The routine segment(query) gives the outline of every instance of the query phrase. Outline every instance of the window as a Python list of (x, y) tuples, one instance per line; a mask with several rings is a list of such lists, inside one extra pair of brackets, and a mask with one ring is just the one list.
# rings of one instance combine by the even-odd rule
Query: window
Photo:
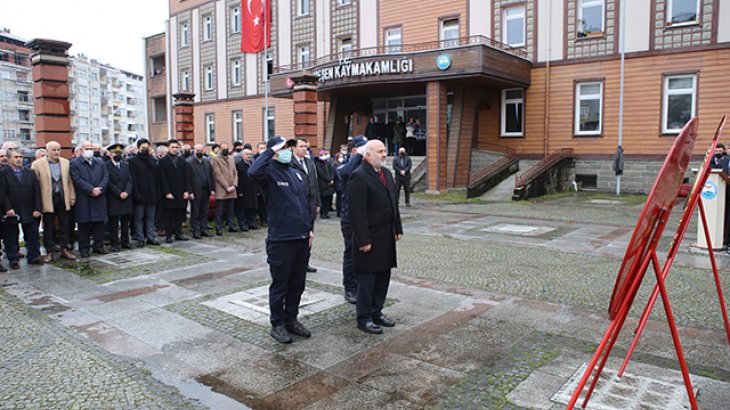
[(678, 133), (691, 118), (695, 115), (696, 109), (696, 98), (697, 76), (693, 74), (691, 75), (681, 75), (667, 76), (664, 78), (663, 93), (663, 108), (662, 133)]
[(266, 52), (266, 56), (267, 76), (266, 81), (268, 82), (270, 76), (273, 72), (274, 65), (273, 58), (273, 54), (270, 50)]
[(211, 66), (206, 66), (205, 69), (205, 90), (209, 91), (213, 89), (213, 67)]
[(182, 31), (181, 41), (182, 47), (188, 47), (189, 45), (189, 27), (188, 23), (184, 23), (183, 25), (182, 23), (182, 28), (181, 33)]
[(264, 122), (263, 126), (264, 130), (264, 135), (267, 141), (275, 136), (275, 107), (269, 107), (267, 114), (266, 108), (263, 109), (264, 117)]
[(89, 119), (85, 117), (79, 117), (78, 120), (79, 125), (84, 126), (88, 126), (89, 124)]
[(215, 143), (215, 119), (214, 114), (205, 114), (205, 119), (206, 139), (207, 143)]
[(89, 108), (89, 103), (84, 101), (79, 101), (77, 104), (77, 109), (80, 110), (88, 110)]
[(90, 79), (93, 81), (98, 81), (98, 74), (94, 73), (91, 73), (90, 75)]
[(524, 93), (523, 89), (507, 89), (502, 91), (501, 130), (501, 136), (523, 136), (524, 102)]
[(402, 36), (402, 32), (400, 27), (386, 30), (385, 37), (385, 44), (387, 47), (386, 51), (389, 53), (396, 53), (401, 52)]
[(575, 135), (601, 135), (602, 82), (587, 82), (585, 83), (577, 83), (576, 88), (575, 119)]
[(302, 16), (311, 14), (310, 13), (310, 5), (309, 0), (297, 0), (297, 11), (298, 16)]
[(79, 85), (78, 88), (78, 93), (82, 95), (84, 95), (88, 94), (88, 87), (83, 85)]
[(17, 91), (17, 100), (20, 102), (30, 102), (30, 98), (29, 93), (28, 91)]
[(341, 5), (347, 5), (351, 3), (351, 0), (338, 0), (338, 4)]
[(241, 29), (241, 15), (240, 8), (237, 7), (232, 9), (231, 14), (231, 32), (234, 33), (239, 33)]
[(208, 15), (204, 17), (204, 28), (203, 33), (204, 37), (203, 39), (204, 41), (208, 41), (212, 40), (213, 36), (212, 17), (213, 16)]
[(159, 97), (152, 97), (153, 112), (152, 119), (153, 123), (161, 123), (166, 122), (167, 118), (167, 110), (166, 97), (163, 96)]
[(450, 47), (458, 45), (458, 40), (460, 36), (459, 29), (459, 19), (449, 19), (447, 20), (442, 20), (441, 23), (441, 32), (440, 30), (442, 45), (444, 47)]
[(30, 122), (30, 111), (28, 110), (18, 110), (18, 120), (21, 122)]
[(188, 70), (185, 70), (182, 75), (182, 87), (183, 91), (190, 91), (191, 87), (190, 86), (190, 74)]
[(521, 6), (522, 7), (513, 7), (504, 10), (504, 15), (503, 19), (504, 23), (503, 32), (503, 42), (508, 45), (514, 47), (520, 47), (525, 46), (525, 8)]
[(305, 68), (309, 66), (310, 58), (310, 47), (308, 46), (302, 46), (300, 47), (299, 48), (299, 62), (302, 67)]
[(19, 131), (19, 136), (23, 141), (27, 142), (31, 140), (31, 138), (32, 130), (27, 128), (20, 128)]
[(242, 141), (243, 137), (243, 122), (242, 111), (233, 111), (232, 116), (233, 128), (232, 126), (233, 132), (233, 141)]
[(699, 19), (698, 17), (699, 13), (699, 0), (667, 0), (667, 25), (679, 25), (696, 23)]
[(585, 37), (594, 34), (602, 35), (604, 31), (604, 0), (582, 0), (578, 10), (578, 18), (579, 26), (578, 37)]
[(236, 59), (232, 61), (231, 76), (233, 85), (237, 86), (241, 86), (242, 78), (241, 61), (240, 59)]
[(339, 49), (340, 55), (342, 58), (346, 58), (351, 57), (352, 53), (352, 41), (351, 37), (348, 37), (340, 39), (339, 44)]

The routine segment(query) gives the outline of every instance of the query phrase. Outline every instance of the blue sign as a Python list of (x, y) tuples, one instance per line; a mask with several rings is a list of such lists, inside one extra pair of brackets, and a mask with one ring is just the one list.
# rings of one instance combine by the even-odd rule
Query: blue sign
[(704, 186), (701, 192), (701, 195), (703, 199), (710, 200), (714, 199), (717, 195), (718, 191), (717, 185), (713, 182), (711, 181), (707, 181)]
[(451, 65), (451, 59), (450, 55), (446, 54), (442, 54), (438, 56), (437, 61), (437, 65), (440, 70), (444, 70), (448, 69)]

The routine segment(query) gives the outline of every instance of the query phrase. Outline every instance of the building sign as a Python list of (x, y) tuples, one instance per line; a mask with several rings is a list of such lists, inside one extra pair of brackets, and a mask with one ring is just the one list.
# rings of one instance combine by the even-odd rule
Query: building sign
[(321, 68), (314, 71), (314, 74), (318, 76), (320, 82), (325, 82), (345, 78), (351, 78), (377, 76), (386, 75), (394, 75), (411, 73), (414, 69), (413, 60), (409, 58), (396, 59), (374, 60), (363, 62), (354, 62), (349, 59), (341, 59), (339, 65)]
[(437, 67), (441, 70), (447, 70), (451, 65), (451, 58), (449, 54), (442, 54), (438, 56), (437, 61)]
[(710, 200), (714, 199), (717, 195), (718, 191), (718, 187), (715, 183), (711, 181), (707, 181), (705, 184), (701, 193), (702, 198), (707, 199), (705, 200)]

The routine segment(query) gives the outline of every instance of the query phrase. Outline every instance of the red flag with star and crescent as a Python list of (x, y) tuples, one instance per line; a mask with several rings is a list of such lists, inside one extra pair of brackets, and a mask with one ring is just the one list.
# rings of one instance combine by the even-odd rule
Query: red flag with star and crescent
[(271, 37), (271, 12), (269, 0), (242, 0), (241, 5), (242, 35), (241, 48), (241, 52), (248, 53), (256, 53), (261, 51), (270, 47)]

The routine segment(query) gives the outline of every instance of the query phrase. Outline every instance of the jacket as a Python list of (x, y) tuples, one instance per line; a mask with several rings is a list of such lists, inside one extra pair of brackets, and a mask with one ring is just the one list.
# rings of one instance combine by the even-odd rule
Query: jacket
[[(169, 154), (163, 157), (159, 160), (157, 173), (158, 177), (160, 190), (159, 195), (159, 204), (164, 209), (184, 209), (187, 205), (187, 201), (184, 197), (184, 193), (188, 193), (191, 191), (190, 184), (190, 170), (189, 166), (182, 155), (173, 156)], [(172, 194), (173, 199), (166, 199), (166, 194)], [(177, 165), (175, 165), (175, 157), (177, 157)]]
[(349, 200), (347, 187), (350, 175), (359, 167), (362, 162), (363, 158), (360, 154), (354, 154), (336, 170), (338, 177), (345, 188), (342, 192), (342, 196), (340, 200), (341, 205), (340, 214), (340, 220), (342, 226), (350, 223), (348, 207)]
[(290, 165), (271, 160), (274, 155), (274, 150), (267, 149), (252, 165), (248, 172), (249, 177), (258, 182), (267, 199), (267, 222), (268, 228), (267, 241), (283, 241), (308, 239), (313, 226), (313, 219), (308, 209), (306, 174)]
[[(120, 215), (131, 215), (133, 212), (133, 184), (128, 163), (124, 161), (120, 162), (119, 169), (111, 160), (105, 163), (109, 176), (109, 183), (107, 189), (107, 198), (108, 214), (117, 216)], [(120, 194), (125, 191), (128, 195), (126, 199), (121, 199)]]
[(191, 177), (191, 191), (196, 197), (203, 197), (208, 198), (211, 191), (215, 188), (211, 165), (209, 160), (204, 157), (199, 161), (195, 156), (191, 156), (185, 160), (190, 165)]
[(237, 202), (237, 206), (239, 206), (243, 209), (250, 210), (254, 210), (258, 208), (257, 187), (255, 183), (248, 175), (248, 171), (252, 164), (246, 163), (241, 159), (236, 161), (236, 166), (238, 178), (237, 191), (238, 195)]
[(334, 194), (334, 172), (332, 164), (329, 160), (325, 161), (319, 160), (321, 159), (316, 159), (315, 161), (317, 173), (319, 193), (320, 196), (330, 196)]
[[(107, 220), (107, 208), (106, 195), (109, 179), (109, 175), (106, 167), (103, 161), (99, 158), (94, 158), (89, 162), (82, 157), (77, 157), (71, 161), (70, 168), (71, 176), (75, 186), (76, 196), (76, 203), (74, 207), (74, 215), (77, 223), (104, 222)], [(101, 188), (103, 194), (95, 198), (91, 196), (91, 191), (96, 187)]]
[[(49, 162), (46, 156), (44, 158), (37, 160), (32, 163), (31, 168), (35, 173), (39, 183), (41, 195), (42, 207), (44, 213), (54, 213), (53, 204), (52, 179)], [(59, 158), (61, 174), (61, 189), (63, 194), (66, 211), (70, 211), (75, 198), (75, 189), (70, 174), (70, 162), (65, 158)]]
[(7, 205), (14, 210), (17, 215), (20, 215), (21, 223), (29, 223), (34, 221), (33, 212), (41, 212), (42, 208), (40, 190), (37, 178), (34, 172), (27, 168), (23, 168), (20, 180), (16, 177), (14, 169), (9, 165), (2, 170), (2, 175), (8, 201)]
[(303, 169), (295, 156), (292, 156), (291, 166), (300, 171), (307, 182), (307, 196), (309, 211), (313, 222), (317, 214), (317, 208), (321, 206), (321, 200), (319, 192), (317, 172), (314, 162), (309, 157), (304, 157), (304, 161), (308, 172)]
[(226, 156), (218, 155), (211, 159), (211, 165), (215, 183), (214, 191), (215, 191), (216, 200), (235, 199), (237, 195), (236, 189), (231, 192), (227, 192), (226, 188), (230, 186), (237, 186), (238, 180), (236, 168), (234, 160), (231, 155)]
[(137, 155), (129, 160), (130, 169), (133, 185), (135, 188), (133, 193), (134, 205), (153, 205), (157, 203), (158, 199), (157, 165), (154, 158), (149, 155), (145, 157)]
[[(412, 162), (411, 158), (407, 155), (401, 157), (400, 155), (394, 158), (392, 164), (394, 172), (396, 179), (410, 179), (411, 176)], [(405, 171), (405, 175), (401, 176), (399, 171)]]

